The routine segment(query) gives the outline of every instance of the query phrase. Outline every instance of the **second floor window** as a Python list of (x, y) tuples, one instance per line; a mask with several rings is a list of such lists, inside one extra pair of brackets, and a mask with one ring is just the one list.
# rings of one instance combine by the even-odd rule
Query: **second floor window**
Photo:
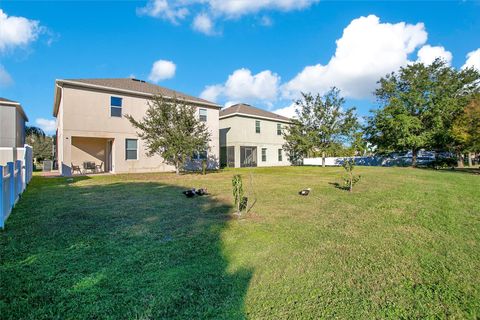
[(260, 122), (261, 121), (257, 120), (255, 122), (255, 131), (256, 133), (260, 133)]
[(266, 148), (262, 148), (261, 150), (262, 162), (266, 162), (267, 160), (267, 150)]
[(207, 120), (207, 109), (199, 109), (199, 120), (203, 122), (206, 122)]
[(111, 113), (111, 117), (122, 117), (122, 98), (118, 97), (113, 97), (112, 95), (111, 100), (110, 109)]
[(206, 160), (208, 157), (208, 151), (206, 150), (202, 151), (196, 151), (192, 156), (192, 160)]
[(282, 129), (281, 124), (277, 124), (277, 135), (282, 135)]

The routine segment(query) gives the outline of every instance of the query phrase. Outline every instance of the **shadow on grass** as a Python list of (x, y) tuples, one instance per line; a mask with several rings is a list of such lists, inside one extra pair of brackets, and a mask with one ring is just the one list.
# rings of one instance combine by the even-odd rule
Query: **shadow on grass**
[(418, 169), (435, 171), (438, 172), (449, 172), (458, 173), (469, 174), (480, 175), (480, 168), (470, 167), (472, 168), (467, 167), (463, 168), (454, 167), (456, 168), (444, 168), (436, 169), (429, 167), (417, 167)]
[(345, 191), (349, 191), (349, 188), (346, 186), (339, 184), (341, 183), (335, 182), (329, 182), (329, 184), (334, 186), (335, 188)]
[(145, 319), (175, 318), (182, 319), (217, 318), (245, 319), (243, 301), (253, 270), (243, 269), (228, 272), (229, 261), (222, 251), (221, 233), (230, 221), (230, 205), (217, 201), (210, 197), (185, 198), (180, 187), (158, 183), (142, 183), (130, 182), (101, 185), (76, 185), (86, 177), (78, 177), (68, 183), (65, 178), (51, 179), (35, 177), (7, 223), (7, 229), (1, 233), (2, 258), (0, 263), (1, 291), (0, 305), (3, 319), (99, 318), (126, 319), (136, 318)]

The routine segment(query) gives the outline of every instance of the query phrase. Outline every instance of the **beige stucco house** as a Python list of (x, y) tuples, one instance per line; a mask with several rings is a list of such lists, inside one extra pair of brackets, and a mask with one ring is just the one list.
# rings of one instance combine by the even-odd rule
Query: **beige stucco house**
[(285, 166), (290, 165), (287, 155), (282, 147), (284, 143), (283, 132), (284, 128), (291, 123), (291, 119), (245, 104), (237, 104), (220, 111), (220, 166), (233, 167), (278, 166)]
[(219, 152), (219, 112), (220, 106), (214, 103), (146, 82), (142, 80), (127, 78), (117, 79), (90, 79), (56, 80), (53, 114), (56, 119), (57, 135), (57, 153), (56, 157), (61, 174), (68, 176), (72, 174), (72, 168), (77, 166), (84, 169), (90, 168), (94, 162), (98, 171), (115, 173), (173, 171), (173, 167), (164, 163), (160, 156), (147, 157), (143, 141), (137, 135), (136, 130), (124, 116), (128, 114), (139, 120), (144, 116), (148, 106), (148, 102), (155, 95), (161, 95), (168, 98), (177, 97), (196, 107), (200, 121), (205, 121), (211, 133), (211, 140), (208, 151), (209, 167), (218, 166)]
[(5, 147), (9, 148), (14, 147), (23, 147), (25, 143), (25, 122), (28, 122), (28, 119), (20, 103), (4, 98), (0, 98), (0, 147)]

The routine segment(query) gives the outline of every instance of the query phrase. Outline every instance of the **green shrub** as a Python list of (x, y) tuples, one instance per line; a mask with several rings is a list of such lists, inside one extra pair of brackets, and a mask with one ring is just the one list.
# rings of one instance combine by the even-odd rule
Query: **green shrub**
[(354, 166), (354, 160), (352, 159), (348, 159), (344, 161), (342, 165), (346, 172), (346, 175), (343, 177), (345, 190), (346, 189), (347, 189), (351, 192), (353, 190), (353, 186), (360, 180), (361, 176), (357, 174), (357, 176), (353, 174)]
[(244, 196), (244, 192), (243, 183), (241, 175), (234, 175), (232, 179), (232, 188), (233, 186), (232, 192), (234, 199), (234, 204), (238, 215), (241, 215), (241, 212), (247, 208), (248, 199)]

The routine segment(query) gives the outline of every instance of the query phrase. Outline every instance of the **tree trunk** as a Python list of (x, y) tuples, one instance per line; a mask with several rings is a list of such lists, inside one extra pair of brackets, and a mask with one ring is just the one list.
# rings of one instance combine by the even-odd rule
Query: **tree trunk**
[(353, 186), (353, 174), (354, 173), (350, 172), (350, 179), (349, 192), (352, 192)]
[(412, 167), (416, 167), (417, 165), (417, 156), (418, 150), (416, 149), (412, 149)]
[(322, 151), (322, 167), (325, 167), (326, 166), (325, 161), (325, 153), (326, 152)]
[(176, 175), (179, 175), (180, 171), (180, 164), (178, 160), (175, 164), (175, 167)]
[(464, 168), (464, 157), (463, 153), (459, 152), (457, 154), (457, 167), (460, 168)]
[(472, 153), (470, 152), (468, 152), (468, 166), (471, 167), (473, 166), (472, 161)]

